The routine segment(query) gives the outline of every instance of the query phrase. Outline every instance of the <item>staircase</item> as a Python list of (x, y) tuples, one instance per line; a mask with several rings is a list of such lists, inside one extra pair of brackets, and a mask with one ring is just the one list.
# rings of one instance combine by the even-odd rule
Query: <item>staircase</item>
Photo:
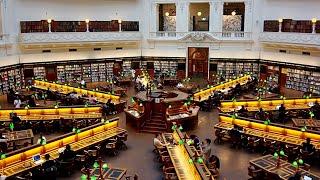
[(150, 119), (146, 121), (144, 125), (140, 131), (140, 132), (147, 133), (153, 133), (153, 134), (165, 132), (167, 131), (167, 127), (165, 117), (164, 119), (165, 115), (163, 113), (155, 112), (153, 114), (152, 112)]

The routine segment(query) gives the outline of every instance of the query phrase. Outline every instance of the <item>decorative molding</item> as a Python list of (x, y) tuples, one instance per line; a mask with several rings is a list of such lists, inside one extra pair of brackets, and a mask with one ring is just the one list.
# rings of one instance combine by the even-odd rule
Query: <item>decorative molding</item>
[(141, 39), (141, 33), (139, 32), (55, 32), (51, 33), (24, 33), (20, 34), (20, 38), (18, 42), (26, 44), (33, 43), (59, 43), (80, 42), (93, 42), (114, 41), (140, 41)]
[(276, 32), (263, 32), (262, 34), (261, 32), (259, 39), (261, 42), (272, 43), (285, 43), (289, 44), (306, 45), (313, 45), (320, 46), (320, 34), (299, 33), (294, 33)]
[(191, 32), (193, 33), (189, 33), (185, 36), (179, 39), (179, 41), (193, 42), (197, 42), (201, 41), (205, 42), (210, 41), (215, 41), (219, 40), (215, 37), (214, 37), (208, 33), (202, 32)]

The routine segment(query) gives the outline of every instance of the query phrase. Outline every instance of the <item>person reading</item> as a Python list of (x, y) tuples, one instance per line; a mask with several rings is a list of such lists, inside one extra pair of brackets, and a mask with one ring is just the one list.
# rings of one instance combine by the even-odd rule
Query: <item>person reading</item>
[(161, 142), (159, 135), (160, 137), (160, 134), (156, 134), (154, 140), (153, 138), (153, 143), (156, 148), (158, 149), (162, 149), (166, 146), (170, 145), (170, 143), (162, 143), (162, 140)]
[(70, 145), (66, 145), (66, 147), (64, 151), (59, 155), (59, 160), (66, 162), (68, 162), (73, 161), (73, 160), (75, 157), (75, 153), (72, 149), (71, 151), (71, 147)]

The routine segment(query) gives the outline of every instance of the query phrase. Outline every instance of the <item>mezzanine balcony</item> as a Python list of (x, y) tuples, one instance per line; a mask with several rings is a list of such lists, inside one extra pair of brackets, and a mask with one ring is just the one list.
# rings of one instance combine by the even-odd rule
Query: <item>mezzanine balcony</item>
[(289, 44), (313, 46), (319, 46), (320, 44), (320, 34), (306, 33), (286, 32), (262, 32), (259, 37), (260, 42), (268, 44), (280, 43), (281, 44)]
[(182, 41), (186, 40), (197, 41), (207, 41), (205, 42), (212, 41), (252, 41), (252, 37), (250, 32), (205, 32), (201, 31), (185, 32), (176, 32), (164, 31), (160, 31), (158, 32), (151, 32), (149, 38), (149, 40), (158, 41)]
[(33, 33), (21, 33), (19, 36), (19, 42), (22, 44), (28, 44), (49, 43), (74, 43), (95, 42), (120, 41), (140, 41), (141, 39), (141, 33), (139, 32), (37, 32)]

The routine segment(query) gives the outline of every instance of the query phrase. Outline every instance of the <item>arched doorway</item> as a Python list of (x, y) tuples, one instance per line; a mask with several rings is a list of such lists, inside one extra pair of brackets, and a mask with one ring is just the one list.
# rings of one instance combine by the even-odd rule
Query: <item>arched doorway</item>
[(188, 50), (188, 76), (191, 77), (201, 77), (207, 79), (208, 75), (208, 58), (209, 48), (199, 48), (189, 47)]

